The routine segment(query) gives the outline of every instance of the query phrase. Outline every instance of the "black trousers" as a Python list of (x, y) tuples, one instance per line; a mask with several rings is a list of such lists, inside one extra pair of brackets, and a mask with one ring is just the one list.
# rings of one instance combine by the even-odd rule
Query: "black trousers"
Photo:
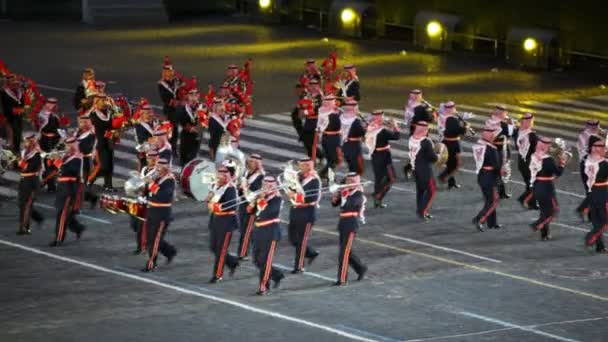
[(58, 172), (58, 168), (54, 164), (54, 160), (47, 158), (43, 158), (44, 168), (42, 174), (43, 184), (46, 185), (49, 191), (56, 191), (56, 176)]
[(291, 115), (292, 124), (297, 133), (299, 140), (302, 140), (303, 122), (299, 115), (299, 110), (297, 107), (292, 110)]
[[(506, 167), (505, 163), (509, 163), (510, 159), (510, 152), (508, 148), (507, 148), (506, 152), (507, 152), (505, 157), (502, 146), (503, 145), (499, 145), (497, 149), (498, 155), (498, 157), (502, 164), (502, 169)], [(497, 190), (500, 196), (503, 197), (507, 195), (506, 188), (503, 176), (498, 176)], [(505, 160), (506, 162), (504, 163), (501, 161)]]
[(92, 190), (92, 183), (89, 183), (88, 180), (93, 168), (93, 162), (92, 157), (86, 155), (83, 159), (83, 163), (82, 167), (83, 173), (83, 179), (85, 180), (84, 187), (84, 200), (92, 202), (92, 203), (97, 201), (98, 197)]
[(458, 169), (460, 165), (460, 155), (461, 149), (459, 141), (448, 141), (444, 140), (443, 142), (446, 146), (448, 153), (448, 158), (446, 163), (446, 167), (439, 176), (439, 179), (443, 182), (447, 181), (449, 186), (454, 186), (457, 184), (454, 176)]
[(518, 156), (518, 169), (522, 177), (525, 184), (525, 189), (523, 193), (518, 197), (518, 201), (526, 207), (530, 207), (535, 205), (537, 201), (534, 196), (534, 193), (530, 184), (531, 175), (530, 173), (529, 164), (520, 156)]
[(481, 223), (486, 223), (487, 226), (491, 228), (497, 225), (497, 218), (496, 211), (499, 197), (497, 187), (497, 182), (490, 179), (482, 179), (489, 176), (480, 175), (478, 177), (478, 183), (481, 189), (484, 200), (484, 205), (480, 212), (476, 215), (475, 220)]
[(592, 230), (585, 235), (585, 241), (587, 246), (591, 246), (595, 244), (596, 251), (600, 251), (605, 248), (602, 235), (608, 228), (608, 199), (604, 198), (596, 198), (590, 202), (589, 216), (593, 226)]
[(225, 264), (232, 269), (238, 266), (238, 258), (228, 252), (228, 250), (232, 236), (233, 231), (227, 231), (223, 229), (218, 229), (212, 228), (210, 231), (210, 247), (215, 256), (214, 261), (214, 271), (213, 276), (218, 279), (223, 277), (223, 272)]
[(436, 191), (436, 186), (435, 181), (433, 177), (423, 179), (417, 175), (415, 175), (416, 185), (416, 202), (417, 206), (416, 211), (419, 217), (423, 217), (428, 214), (434, 198)]
[(580, 203), (576, 210), (578, 212), (584, 215), (584, 214), (589, 213), (590, 209), (589, 189), (587, 183), (588, 177), (585, 172), (585, 160), (584, 160), (579, 163), (579, 169), (581, 177), (581, 180), (583, 184), (585, 191), (585, 195), (586, 195), (582, 202)]
[(179, 154), (180, 152), (180, 160), (183, 167), (192, 160), (197, 158), (201, 143), (200, 138), (198, 132), (194, 132), (182, 131), (180, 139)]
[(555, 190), (552, 182), (542, 182), (542, 184), (537, 181), (533, 191), (540, 208), (540, 216), (534, 223), (535, 228), (541, 230), (541, 237), (547, 237), (550, 233), (550, 222), (556, 217), (559, 212), (559, 208), (555, 193)]
[(11, 130), (12, 130), (12, 145), (13, 149), (11, 150), (16, 154), (14, 155), (19, 155), (21, 148), (23, 124), (23, 119), (21, 115), (11, 115), (13, 114), (5, 115), (7, 120)]
[(241, 207), (239, 217), (240, 223), (239, 227), (240, 233), (238, 249), (238, 257), (242, 258), (247, 256), (250, 248), (251, 234), (254, 228), (254, 223), (256, 216), (252, 214), (247, 213), (245, 208)]
[(82, 233), (85, 227), (80, 223), (78, 221), (76, 217), (75, 207), (77, 199), (77, 195), (76, 184), (71, 184), (67, 186), (71, 189), (66, 189), (66, 187), (60, 186), (59, 187), (56, 199), (56, 218), (55, 241), (59, 243), (65, 241), (66, 229), (78, 234)]
[[(315, 130), (303, 130), (301, 135), (301, 139), (304, 145), (307, 155), (312, 158), (313, 145), (315, 136)], [(325, 158), (324, 153), (319, 147), (321, 144), (320, 142), (321, 138), (319, 135), (317, 138), (316, 159), (321, 159)]]
[(177, 252), (175, 247), (163, 239), (167, 231), (169, 223), (169, 216), (161, 214), (151, 213), (147, 216), (146, 225), (147, 245), (149, 258), (146, 267), (148, 269), (153, 269), (156, 265), (157, 259), (159, 251), (165, 257), (173, 257)]
[(40, 182), (38, 176), (33, 176), (29, 177), (24, 177), (20, 180), (18, 197), (20, 222), (19, 231), (22, 232), (30, 231), (30, 219), (39, 222), (43, 220), (43, 215), (37, 210), (33, 206), (38, 191), (40, 187)]
[[(360, 142), (345, 142), (342, 147), (344, 159), (348, 166), (349, 172), (355, 172), (359, 175), (362, 175), (364, 171), (364, 166), (362, 153), (360, 145)], [(351, 145), (352, 144), (357, 144), (357, 146)]]
[(254, 262), (259, 270), (259, 291), (264, 292), (269, 288), (269, 280), (278, 281), (284, 277), (283, 273), (277, 268), (272, 266), (273, 258), (278, 242), (275, 240), (255, 240), (253, 248)]
[(335, 168), (341, 164), (342, 160), (342, 150), (340, 144), (341, 135), (323, 135), (322, 140), (322, 145), (325, 155), (327, 162), (320, 174), (326, 176), (329, 169), (335, 170)]
[(308, 222), (301, 220), (294, 220), (290, 219), (288, 226), (288, 238), (291, 244), (296, 248), (294, 262), (294, 270), (298, 270), (300, 271), (304, 269), (304, 259), (314, 257), (318, 255), (317, 251), (309, 245), (308, 241), (311, 230), (312, 230), (313, 222)]
[(131, 228), (135, 234), (136, 246), (137, 251), (141, 251), (146, 249), (147, 243), (147, 228), (145, 222), (135, 218), (135, 217), (130, 216), (130, 224)]
[(178, 150), (179, 132), (179, 124), (176, 117), (176, 113), (174, 108), (170, 108), (165, 110), (164, 113), (167, 118), (167, 119), (172, 125), (172, 131), (171, 138), (169, 139), (170, 145), (171, 143), (173, 153)]
[(372, 153), (372, 163), (374, 174), (374, 198), (379, 201), (383, 199), (390, 189), (395, 180), (395, 174), (390, 153), (387, 151), (380, 151)]
[(103, 176), (104, 180), (104, 187), (111, 188), (112, 186), (112, 179), (114, 167), (114, 155), (113, 142), (109, 139), (106, 138), (99, 140), (96, 149), (97, 155), (96, 153), (95, 167), (89, 178), (89, 183), (92, 185), (99, 176)]
[(356, 273), (359, 274), (364, 271), (366, 267), (352, 249), (353, 242), (356, 236), (356, 231), (339, 230), (339, 257), (338, 264), (339, 262), (338, 273), (337, 278), (340, 283), (344, 283), (347, 281), (348, 269), (349, 266), (353, 267)]

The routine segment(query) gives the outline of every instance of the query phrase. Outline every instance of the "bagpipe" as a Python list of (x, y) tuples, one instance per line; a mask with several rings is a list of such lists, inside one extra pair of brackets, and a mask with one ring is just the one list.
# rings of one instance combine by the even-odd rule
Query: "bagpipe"
[(335, 85), (340, 79), (340, 73), (336, 73), (338, 65), (337, 64), (337, 51), (332, 51), (327, 58), (326, 57), (322, 63), (323, 72), (322, 70), (323, 88), (325, 94), (334, 94), (337, 89)]

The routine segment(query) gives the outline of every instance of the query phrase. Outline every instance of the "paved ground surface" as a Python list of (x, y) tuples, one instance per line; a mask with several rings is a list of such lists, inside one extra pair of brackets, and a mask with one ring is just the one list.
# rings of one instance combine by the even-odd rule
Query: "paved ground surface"
[[(476, 138), (468, 138), (464, 143), (465, 166), (458, 178), (463, 188), (449, 192), (441, 185), (433, 207), (434, 220), (425, 224), (415, 219), (413, 184), (400, 179), (387, 198), (389, 209), (370, 209), (354, 248), (371, 270), (366, 280), (340, 288), (331, 287), (337, 271), (336, 211), (324, 200), (310, 241), (322, 254), (304, 275), (288, 276), (280, 289), (265, 297), (255, 297), (256, 273), (251, 263), (244, 263), (234, 276), (215, 286), (206, 283), (211, 273), (206, 210), (202, 204), (183, 199), (173, 206), (176, 218), (167, 237), (180, 251), (174, 263), (151, 274), (139, 273), (146, 259), (130, 254), (136, 245), (126, 217), (86, 208), (80, 217), (89, 229), (78, 243), (72, 235), (60, 250), (46, 247), (54, 232), (53, 197), (43, 192), (38, 204), (48, 220), (29, 237), (16, 237), (16, 173), (9, 172), (2, 176), (0, 226), (0, 305), (0, 341), (207, 341), (216, 340), (285, 341), (324, 341), (357, 340), (371, 341), (434, 340), (475, 341), (606, 341), (608, 314), (608, 269), (606, 256), (585, 254), (582, 249), (582, 236), (589, 229), (572, 213), (582, 196), (582, 187), (573, 162), (558, 183), (561, 214), (553, 225), (553, 242), (540, 242), (538, 236), (531, 236), (527, 226), (539, 213), (523, 211), (514, 199), (500, 202), (499, 221), (507, 228), (477, 233), (469, 221), (481, 206), (481, 196), (474, 179), (470, 145)], [(464, 56), (444, 56), (407, 51), (404, 57), (399, 43), (351, 41), (330, 38), (328, 43), (313, 31), (208, 22), (162, 29), (93, 31), (89, 27), (1, 23), (0, 36), (3, 42), (0, 54), (10, 68), (35, 78), (46, 95), (59, 97), (66, 112), (83, 66), (95, 67), (99, 79), (116, 82), (108, 86), (111, 92), (122, 92), (133, 98), (146, 95), (158, 103), (155, 85), (164, 54), (172, 56), (179, 72), (198, 75), (201, 84), (220, 82), (226, 64), (243, 62), (248, 55), (254, 58), (256, 120), (248, 121), (241, 140), (244, 152), (261, 152), (270, 173), (276, 173), (284, 161), (303, 155), (286, 113), (293, 106), (292, 88), (306, 57), (323, 58), (332, 48), (359, 66), (363, 94), (362, 109), (384, 108), (398, 117), (409, 88), (421, 87), (433, 103), (455, 98), (461, 110), (476, 112), (475, 127), (484, 122), (492, 102), (507, 102), (515, 116), (528, 109), (538, 112), (538, 131), (572, 142), (586, 117), (608, 119), (608, 92), (598, 86), (607, 79), (604, 72), (529, 73), (506, 68), (492, 61)], [(134, 165), (132, 135), (127, 135), (117, 152), (116, 186), (120, 186)], [(276, 253), (276, 265), (290, 270), (294, 251), (284, 241)], [(396, 168), (401, 169), (406, 148), (404, 139), (395, 145)], [(516, 171), (511, 190), (517, 196), (523, 189)]]

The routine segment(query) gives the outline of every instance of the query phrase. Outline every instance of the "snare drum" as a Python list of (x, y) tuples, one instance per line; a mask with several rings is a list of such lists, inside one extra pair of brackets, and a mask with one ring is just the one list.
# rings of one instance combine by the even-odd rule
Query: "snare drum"
[(205, 174), (215, 174), (215, 164), (205, 159), (198, 158), (189, 162), (183, 169), (180, 176), (180, 183), (183, 193), (193, 198), (198, 201), (202, 201), (205, 200), (209, 192), (210, 185), (212, 184), (202, 180)]
[(145, 219), (146, 209), (146, 205), (138, 200), (136, 199), (127, 199), (128, 214), (138, 219), (143, 220)]
[(112, 200), (114, 201), (114, 205), (117, 211), (123, 213), (127, 213), (128, 211), (128, 207), (127, 200), (128, 199), (117, 196), (113, 196)]
[(106, 194), (102, 194), (100, 198), (100, 207), (108, 212), (112, 214), (116, 214), (118, 213), (114, 204), (113, 196), (111, 195)]

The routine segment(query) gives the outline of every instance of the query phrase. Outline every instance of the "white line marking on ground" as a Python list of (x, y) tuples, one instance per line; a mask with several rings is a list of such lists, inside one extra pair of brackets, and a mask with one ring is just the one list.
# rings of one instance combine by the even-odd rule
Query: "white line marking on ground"
[(398, 342), (398, 340), (383, 336), (362, 330), (354, 328), (342, 324), (338, 324), (334, 327), (347, 331), (361, 335), (370, 337), (382, 342)]
[(437, 249), (464, 255), (479, 259), (496, 263), (502, 263), (502, 261), (495, 259), (482, 256), (464, 251), (446, 247), (441, 246), (425, 242), (413, 239), (403, 237), (391, 234), (383, 234), (383, 236), (397, 240), (406, 241), (415, 244), (417, 244)]
[(358, 341), (377, 342), (377, 340), (358, 335), (329, 326), (268, 310), (249, 305), (238, 301), (196, 291), (144, 277), (82, 261), (50, 253), (34, 248), (0, 239), (0, 244), (19, 249), (50, 258), (81, 266), (87, 268), (101, 272), (129, 279), (186, 294), (239, 308), (248, 311), (271, 317), (272, 317), (320, 330)]
[[(320, 274), (312, 272), (306, 271), (305, 272), (301, 274), (305, 275), (321, 279), (326, 280), (331, 282), (335, 282), (336, 280), (337, 279), (330, 278)], [(281, 264), (273, 263), (273, 266), (283, 270), (289, 270), (287, 271), (294, 269), (287, 266)]]
[(579, 231), (585, 232), (589, 232), (590, 230), (591, 229), (586, 229), (569, 225), (561, 223), (556, 222), (552, 222), (551, 225), (553, 225), (569, 229)]
[(461, 311), (457, 314), (474, 318), (506, 327), (510, 328), (517, 329), (535, 334), (546, 337), (566, 342), (579, 342), (576, 340), (544, 332), (533, 328), (528, 326), (522, 326), (485, 316), (465, 311)]
[[(110, 221), (92, 216), (84, 214), (80, 214), (76, 217), (81, 217), (88, 220), (92, 221), (109, 225), (110, 225), (114, 224)], [(47, 209), (53, 210), (57, 209), (54, 206), (43, 203), (34, 203), (34, 207), (35, 206)]]

